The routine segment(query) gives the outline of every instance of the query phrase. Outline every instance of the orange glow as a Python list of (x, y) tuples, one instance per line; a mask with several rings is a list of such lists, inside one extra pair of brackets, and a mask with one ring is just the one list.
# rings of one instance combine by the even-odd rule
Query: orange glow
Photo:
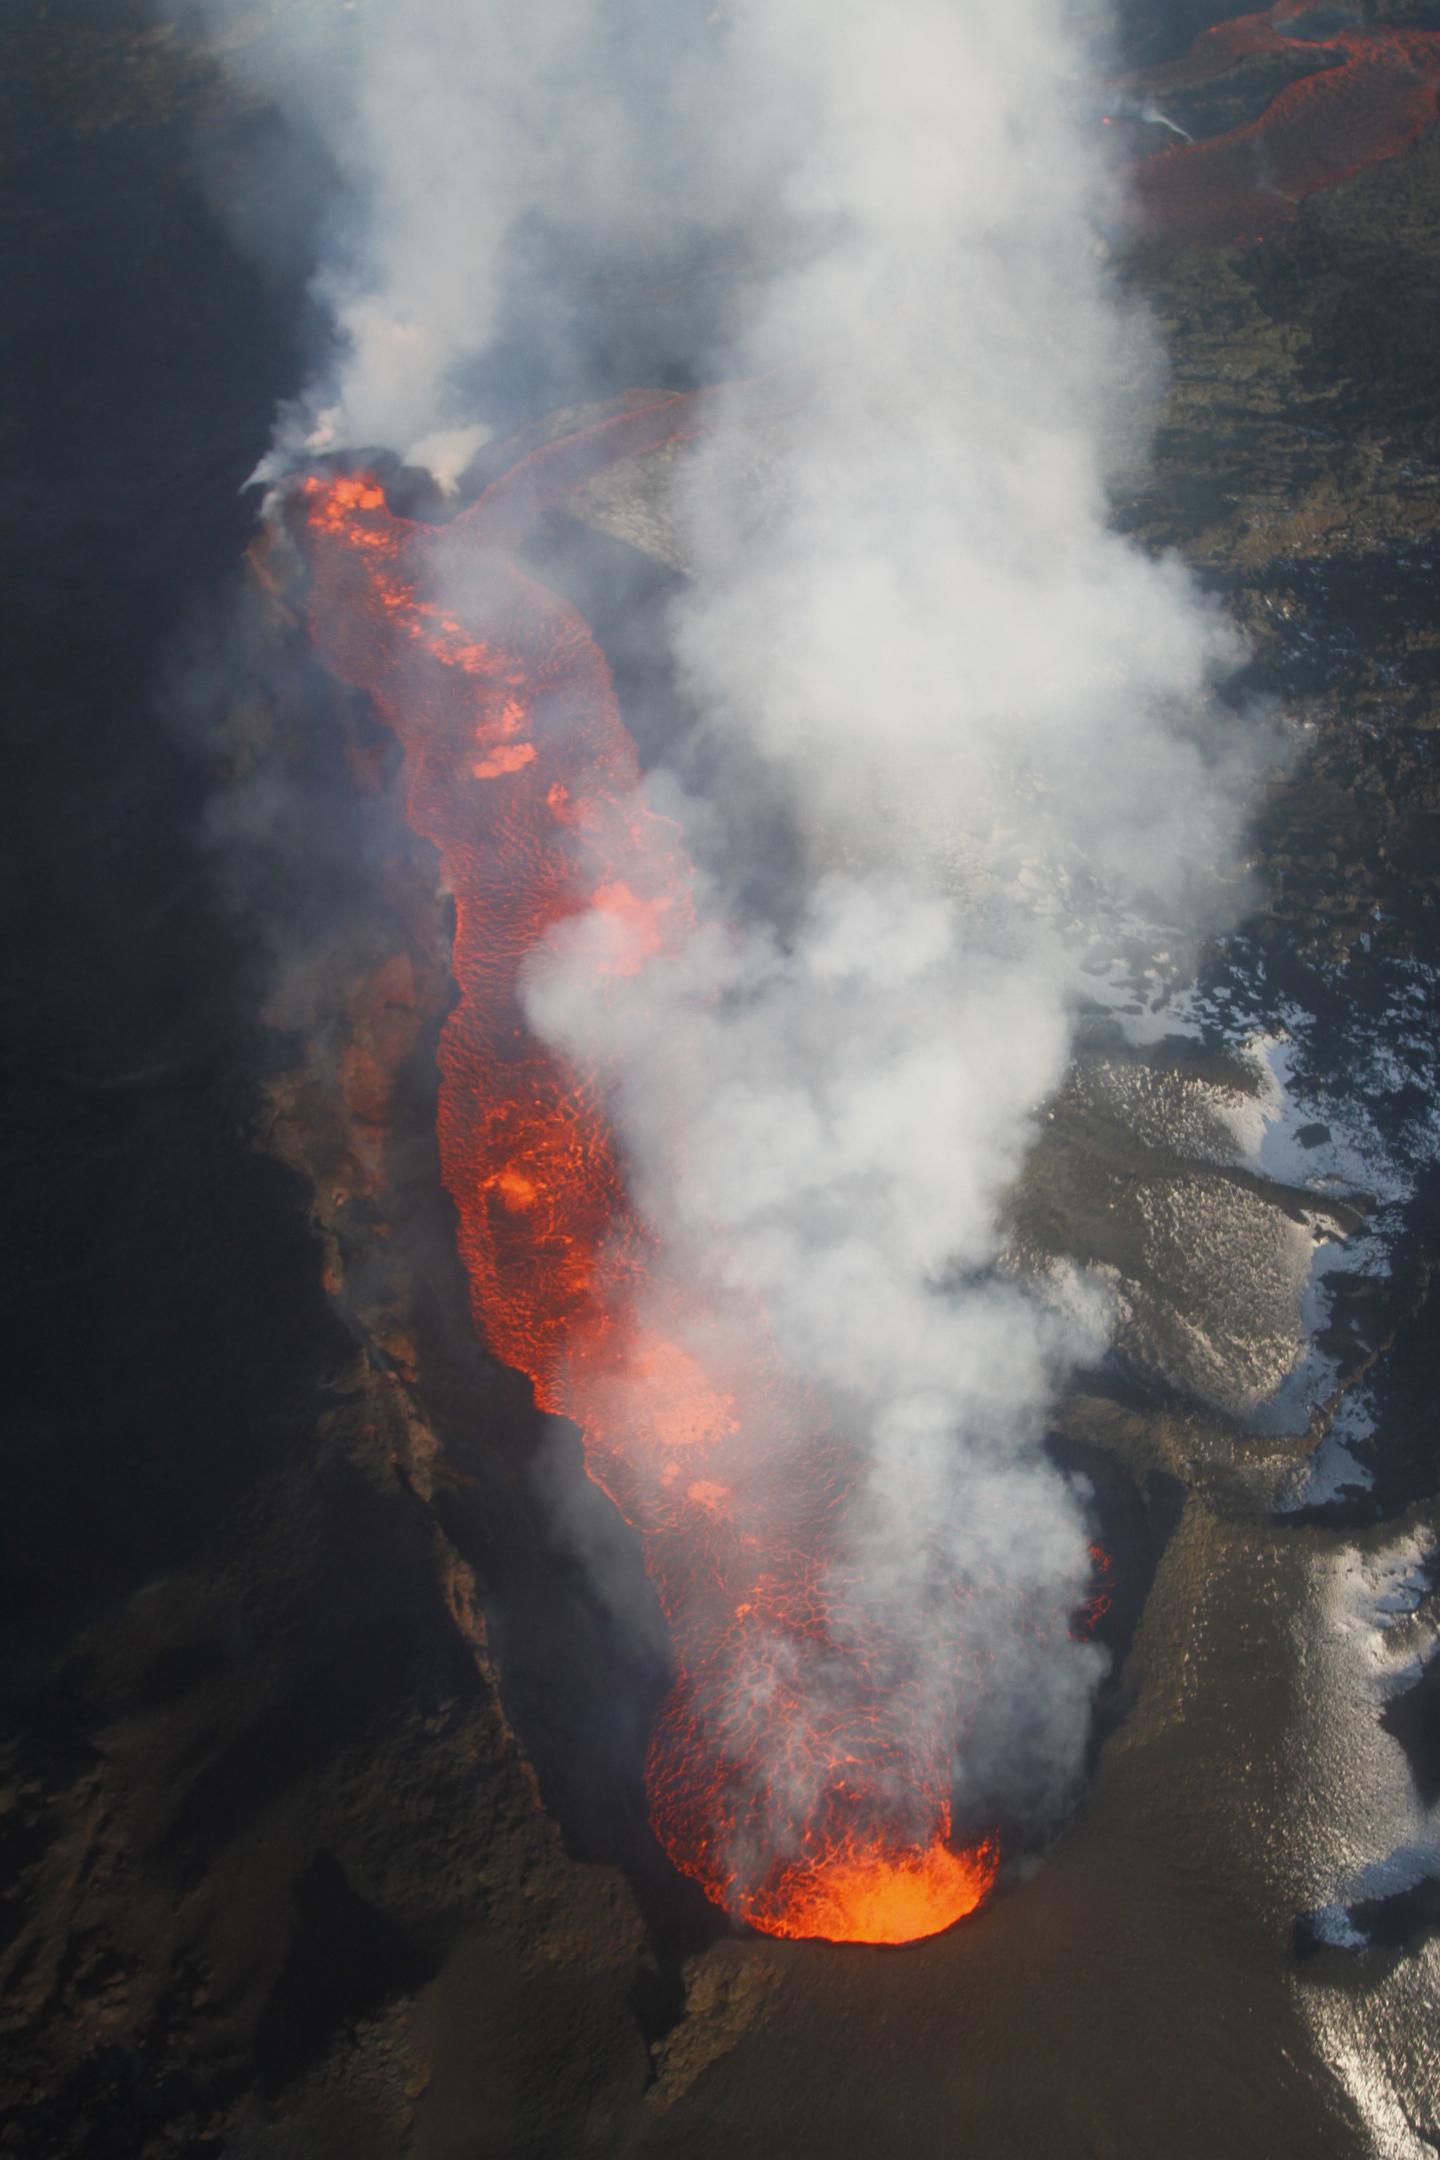
[(515, 773), (534, 761), (536, 754), (535, 746), (529, 742), (510, 745), (502, 745), (471, 765), (471, 772), (476, 779), (487, 779)]
[(996, 1870), (996, 1852), (989, 1843), (959, 1854), (942, 1843), (901, 1851), (854, 1843), (828, 1855), (820, 1863), (800, 1862), (783, 1872), (770, 1895), (752, 1902), (744, 1915), (764, 1931), (787, 1937), (900, 1945), (934, 1935), (975, 1911), (989, 1894)]
[[(560, 923), (586, 921), (591, 965), (619, 994), (680, 947), (692, 924), (691, 871), (673, 825), (644, 808), (640, 769), (599, 648), (573, 607), (522, 573), (508, 552), (530, 516), (611, 457), (643, 453), (701, 425), (705, 397), (655, 397), (529, 456), (444, 528), (393, 517), (372, 480), (312, 477), (297, 489), (315, 646), (337, 677), (366, 690), (402, 743), (408, 818), (437, 849), (457, 914), (452, 966), (458, 997), (440, 1038), (439, 1145), (477, 1324), (497, 1358), (530, 1376), (538, 1404), (582, 1429), (588, 1468), (636, 1529), (670, 1629), (678, 1672), (653, 1732), (646, 1778), (655, 1830), (670, 1858), (717, 1902), (765, 1932), (897, 1942), (945, 1928), (981, 1903), (995, 1874), (993, 1850), (950, 1847), (949, 1781), (954, 1725), (916, 1735), (895, 1702), (884, 1657), (850, 1656), (837, 1692), (826, 1586), (853, 1466), (774, 1354), (761, 1313), (751, 1316), (742, 1341), (717, 1341), (715, 1315), (688, 1311), (665, 1286), (648, 1229), (632, 1207), (603, 1104), (603, 1075), (574, 1068), (528, 1033), (519, 992), (525, 964)], [(431, 595), (473, 594), (464, 622)]]
[(598, 886), (592, 896), (592, 906), (600, 913), (610, 918), (618, 934), (615, 945), (604, 964), (610, 972), (636, 974), (646, 961), (662, 952), (665, 946), (662, 921), (671, 904), (663, 894), (645, 898), (634, 893), (622, 880)]
[(514, 1169), (507, 1168), (495, 1174), (491, 1182), (499, 1194), (506, 1207), (514, 1211), (522, 1211), (534, 1205), (537, 1197), (537, 1188), (532, 1178)]
[(728, 1488), (711, 1480), (697, 1480), (689, 1486), (687, 1496), (692, 1503), (708, 1508), (723, 1508), (730, 1496)]

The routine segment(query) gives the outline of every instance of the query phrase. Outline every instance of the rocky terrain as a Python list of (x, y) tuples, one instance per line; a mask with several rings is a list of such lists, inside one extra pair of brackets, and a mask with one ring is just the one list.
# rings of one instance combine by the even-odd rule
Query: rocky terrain
[[(1103, 1629), (1115, 1655), (1086, 1798), (1034, 1877), (952, 1934), (897, 1952), (740, 1938), (676, 1883), (647, 1839), (637, 1762), (664, 1655), (623, 1528), (473, 1339), (434, 1147), (434, 1043), (447, 1006), (447, 917), (430, 856), (403, 824), (393, 743), (310, 657), (283, 547), (258, 545), (238, 487), (294, 370), (284, 265), (261, 278), (233, 248), (205, 195), (255, 183), (266, 116), (231, 110), (184, 39), (105, 10), (30, 8), (11, 21), (8, 76), (36, 85), (6, 154), (25, 191), (3, 234), (43, 367), (12, 413), (9, 589), (25, 602), (13, 685), (29, 799), (6, 855), (18, 902), (6, 957), (5, 1160), (18, 1197), (4, 1290), (17, 1360), (6, 1534), (2, 2150), (45, 2160), (217, 2152), (302, 2159), (680, 2153), (1421, 2154), (1440, 2145), (1433, 1811), (1440, 1789), (1434, 1638), (1437, 1587), (1435, 1034), (1437, 410), (1432, 387), (1440, 133), (1303, 205), (1261, 243), (1138, 257), (1126, 271), (1161, 319), (1172, 371), (1152, 469), (1117, 512), (1151, 546), (1181, 548), (1244, 627), (1255, 655), (1240, 697), (1273, 699), (1289, 748), (1266, 800), (1250, 914), (1186, 998), (1109, 985), (1013, 1207), (1017, 1265), (1063, 1254), (1111, 1271), (1122, 1314), (1114, 1355), (1061, 1405), (1053, 1445), (1092, 1476), (1116, 1578)], [(644, 631), (674, 578), (663, 456), (608, 473), (534, 542), (530, 564), (584, 601), (643, 731), (664, 709)], [(567, 1505), (613, 1541), (633, 1604), (601, 1603), (566, 1536)]]

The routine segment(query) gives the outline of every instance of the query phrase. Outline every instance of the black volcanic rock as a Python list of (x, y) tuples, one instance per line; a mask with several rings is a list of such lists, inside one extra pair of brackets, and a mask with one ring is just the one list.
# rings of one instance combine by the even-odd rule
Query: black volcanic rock
[(283, 2085), (309, 2065), (332, 2039), (338, 2027), (374, 2013), (396, 1996), (413, 1994), (435, 1976), (439, 1956), (423, 1954), (382, 1912), (355, 1893), (334, 1853), (319, 1851), (291, 1887), (296, 1919), (291, 1946), (260, 2017), (254, 2041), (254, 2062), (263, 2084)]

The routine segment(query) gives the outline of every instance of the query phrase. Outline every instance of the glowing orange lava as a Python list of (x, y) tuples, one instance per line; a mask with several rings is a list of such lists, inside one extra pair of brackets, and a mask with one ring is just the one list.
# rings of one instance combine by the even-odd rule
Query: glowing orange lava
[[(984, 1902), (998, 1866), (992, 1839), (957, 1847), (951, 1834), (951, 1760), (984, 1682), (959, 1659), (931, 1658), (921, 1684), (880, 1608), (858, 1629), (842, 1533), (858, 1467), (773, 1352), (763, 1317), (691, 1310), (667, 1282), (649, 1230), (632, 1205), (606, 1110), (607, 1072), (577, 1068), (535, 1037), (523, 1009), (527, 970), (557, 932), (583, 934), (593, 980), (621, 1000), (681, 949), (692, 927), (691, 870), (674, 826), (651, 813), (604, 658), (576, 609), (520, 570), (512, 552), (541, 511), (614, 459), (654, 452), (706, 425), (709, 394), (642, 393), (607, 418), (531, 451), (443, 528), (397, 518), (370, 475), (308, 477), (295, 492), (315, 646), (337, 677), (367, 692), (404, 747), (408, 817), (435, 849), (457, 913), (452, 965), (458, 999), (440, 1038), (439, 1142), (477, 1323), (498, 1359), (530, 1376), (538, 1404), (582, 1429), (588, 1468), (637, 1531), (671, 1631), (677, 1674), (657, 1717), (646, 1772), (652, 1819), (665, 1850), (718, 1903), (772, 1935), (901, 1944), (946, 1928)], [(1332, 65), (1285, 90), (1251, 128), (1143, 160), (1135, 182), (1152, 229), (1183, 239), (1247, 228), (1259, 202), (1289, 201), (1405, 144), (1433, 115), (1440, 36), (1347, 30), (1305, 44)], [(1286, 1), (1202, 38), (1184, 61), (1129, 82), (1160, 91), (1209, 78), (1248, 52), (1290, 49), (1300, 9)], [(972, 1591), (953, 1583), (938, 1596), (934, 1625), (942, 1632)], [(687, 1051), (677, 1043), (673, 1091), (684, 1096)], [(1103, 1566), (1086, 1629), (1110, 1600)]]
[(508, 551), (536, 512), (609, 459), (653, 449), (703, 424), (706, 398), (654, 397), (530, 455), (445, 528), (395, 518), (369, 477), (311, 477), (298, 487), (314, 641), (333, 672), (367, 691), (404, 746), (408, 817), (436, 848), (457, 909), (452, 966), (459, 996), (440, 1039), (439, 1143), (477, 1321), (497, 1357), (531, 1377), (538, 1403), (581, 1427), (589, 1470), (637, 1530), (671, 1630), (678, 1673), (656, 1724), (646, 1775), (653, 1823), (666, 1852), (717, 1901), (766, 1932), (898, 1943), (948, 1926), (981, 1903), (996, 1870), (990, 1845), (955, 1851), (950, 1838), (950, 1750), (962, 1719), (961, 1685), (918, 1735), (896, 1694), (905, 1647), (836, 1642), (826, 1589), (854, 1467), (775, 1356), (760, 1314), (736, 1331), (666, 1289), (647, 1228), (631, 1207), (604, 1106), (606, 1073), (575, 1069), (534, 1037), (521, 1010), (524, 969), (559, 925), (583, 925), (593, 974), (622, 998), (683, 942), (692, 925), (691, 871), (673, 825), (651, 814), (603, 656), (577, 611), (518, 569)]
[(1120, 87), (1164, 94), (1212, 81), (1255, 54), (1313, 58), (1315, 70), (1277, 92), (1257, 119), (1213, 138), (1170, 146), (1135, 164), (1131, 179), (1143, 223), (1155, 237), (1181, 242), (1262, 237), (1267, 225), (1288, 215), (1299, 200), (1403, 151), (1435, 119), (1440, 81), (1440, 33), (1370, 27), (1326, 29), (1314, 0), (1278, 0), (1270, 9), (1221, 23), (1199, 36), (1181, 59), (1120, 78)]
[(899, 1945), (935, 1934), (977, 1909), (991, 1889), (996, 1865), (995, 1849), (988, 1844), (960, 1853), (942, 1843), (906, 1851), (856, 1841), (846, 1843), (817, 1863), (799, 1861), (784, 1869), (771, 1889), (749, 1903), (746, 1915), (760, 1929), (780, 1936)]

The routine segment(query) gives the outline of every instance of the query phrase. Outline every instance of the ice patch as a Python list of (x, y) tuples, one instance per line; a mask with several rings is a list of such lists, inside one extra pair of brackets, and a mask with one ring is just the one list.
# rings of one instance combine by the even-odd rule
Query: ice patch
[(1323, 1347), (1320, 1339), (1328, 1327), (1337, 1280), (1347, 1275), (1384, 1274), (1388, 1257), (1363, 1230), (1338, 1243), (1334, 1226), (1319, 1216), (1305, 1218), (1316, 1244), (1300, 1301), (1300, 1332), (1304, 1345), (1295, 1363), (1271, 1396), (1257, 1406), (1251, 1421), (1256, 1431), (1271, 1437), (1304, 1435), (1342, 1384), (1345, 1364), (1336, 1351)]
[[(1236, 1138), (1251, 1166), (1276, 1182), (1317, 1192), (1367, 1194), (1383, 1206), (1408, 1200), (1413, 1183), (1409, 1165), (1397, 1164), (1392, 1150), (1365, 1109), (1354, 1103), (1340, 1104), (1300, 1082), (1299, 1026), (1259, 1035), (1246, 1044), (1244, 1054), (1257, 1072), (1257, 1095), (1234, 1115)], [(1292, 1012), (1294, 1023), (1309, 1018)]]
[(1416, 1888), (1424, 1881), (1440, 1874), (1440, 1848), (1431, 1840), (1408, 1842), (1356, 1871), (1351, 1880), (1346, 1904), (1375, 1901), (1403, 1894)]
[(1180, 988), (1169, 951), (1145, 952), (1139, 938), (1129, 949), (1093, 948), (1080, 963), (1077, 984), (1083, 1006), (1116, 1022), (1129, 1046), (1148, 1049), (1172, 1037), (1199, 1041), (1206, 1030), (1193, 990)]
[(1311, 1457), (1299, 1489), (1279, 1501), (1278, 1510), (1283, 1513), (1323, 1506), (1369, 1491), (1373, 1485), (1372, 1475), (1356, 1457), (1355, 1449), (1373, 1439), (1378, 1421), (1372, 1388), (1362, 1381), (1345, 1393), (1323, 1437)]
[(1310, 1925), (1317, 1938), (1331, 1946), (1349, 1950), (1363, 1950), (1368, 1944), (1368, 1936), (1354, 1926), (1344, 1905), (1335, 1904), (1320, 1908), (1307, 1916)]

